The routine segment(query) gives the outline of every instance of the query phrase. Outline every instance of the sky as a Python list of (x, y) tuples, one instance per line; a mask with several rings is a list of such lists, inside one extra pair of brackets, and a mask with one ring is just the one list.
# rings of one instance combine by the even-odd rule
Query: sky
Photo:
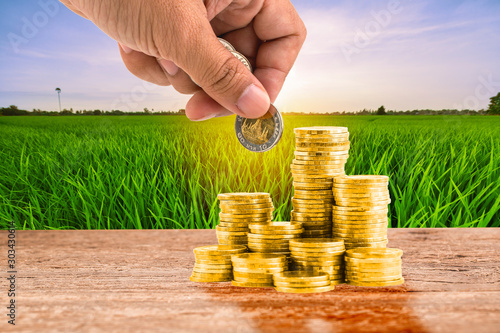
[[(438, 109), (487, 109), (490, 97), (500, 92), (500, 1), (416, 0), (377, 0), (369, 1), (329, 0), (291, 0), (309, 31), (308, 36), (299, 56), (275, 104), (283, 112), (315, 112), (356, 111), (364, 109), (376, 109), (383, 104), (387, 110)], [(142, 81), (128, 72), (121, 60), (116, 43), (91, 23), (72, 12), (55, 0), (25, 0), (21, 1), (2, 1), (0, 5), (0, 107), (13, 104), (22, 109), (58, 110), (56, 87), (62, 88), (61, 98), (62, 108), (139, 111), (145, 108), (156, 110), (176, 110), (184, 108), (189, 96), (178, 93), (171, 87), (160, 87)]]

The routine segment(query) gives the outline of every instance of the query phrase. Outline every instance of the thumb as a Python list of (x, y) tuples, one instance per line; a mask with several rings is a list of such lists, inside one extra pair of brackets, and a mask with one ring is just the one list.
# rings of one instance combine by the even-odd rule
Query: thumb
[(182, 54), (178, 54), (181, 58), (176, 61), (208, 95), (225, 108), (232, 112), (247, 118), (257, 118), (265, 114), (270, 106), (270, 99), (268, 94), (263, 86), (257, 78), (250, 72), (244, 64), (222, 45), (213, 32), (211, 28), (204, 34), (197, 34), (201, 38), (196, 38), (196, 42), (188, 43), (191, 45), (186, 48)]

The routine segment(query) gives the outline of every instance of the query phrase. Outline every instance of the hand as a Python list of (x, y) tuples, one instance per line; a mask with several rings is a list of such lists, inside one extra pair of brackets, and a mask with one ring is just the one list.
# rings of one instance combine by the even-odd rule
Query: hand
[[(180, 93), (193, 94), (186, 107), (186, 115), (193, 120), (204, 120), (212, 117), (235, 113), (248, 118), (257, 118), (264, 114), (277, 97), (305, 39), (306, 33), (305, 27), (289, 0), (190, 0), (61, 0), (65, 5), (76, 13), (92, 21), (98, 27), (119, 43), (121, 56), (128, 70), (141, 79), (160, 85), (171, 85)], [(227, 40), (250, 60), (254, 69), (253, 74), (218, 42), (217, 35)], [(194, 84), (191, 78), (201, 86)]]

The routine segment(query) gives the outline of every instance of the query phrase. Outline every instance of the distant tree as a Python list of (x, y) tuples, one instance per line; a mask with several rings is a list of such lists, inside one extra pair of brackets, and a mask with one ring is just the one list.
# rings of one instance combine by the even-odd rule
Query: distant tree
[(101, 110), (97, 109), (93, 111), (93, 114), (96, 115), (101, 115)]
[(496, 115), (500, 115), (500, 92), (495, 96), (490, 98), (490, 102), (488, 110), (488, 114)]
[(147, 109), (149, 108), (144, 107), (146, 108), (143, 109), (144, 113), (148, 114), (151, 112)]
[(384, 106), (383, 105), (379, 107), (376, 113), (376, 115), (385, 115), (387, 114)]

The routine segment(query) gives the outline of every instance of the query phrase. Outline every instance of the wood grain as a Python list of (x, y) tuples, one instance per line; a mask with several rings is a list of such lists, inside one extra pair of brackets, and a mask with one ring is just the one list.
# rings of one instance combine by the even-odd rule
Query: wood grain
[[(188, 281), (194, 261), (193, 247), (216, 243), (215, 230), (143, 230), (83, 231), (17, 231), (18, 287), (16, 328), (7, 325), (6, 310), (1, 312), (0, 332), (257, 332), (500, 332), (500, 228), (491, 229), (389, 229), (389, 246), (404, 249), (403, 274), (407, 282), (402, 286), (386, 288), (365, 288), (343, 285), (328, 293), (318, 294), (281, 294), (271, 289), (243, 288), (232, 287), (229, 283), (200, 284)], [(6, 280), (2, 278), (2, 308), (7, 305)], [(6, 232), (2, 231), (0, 239), (7, 239)]]

